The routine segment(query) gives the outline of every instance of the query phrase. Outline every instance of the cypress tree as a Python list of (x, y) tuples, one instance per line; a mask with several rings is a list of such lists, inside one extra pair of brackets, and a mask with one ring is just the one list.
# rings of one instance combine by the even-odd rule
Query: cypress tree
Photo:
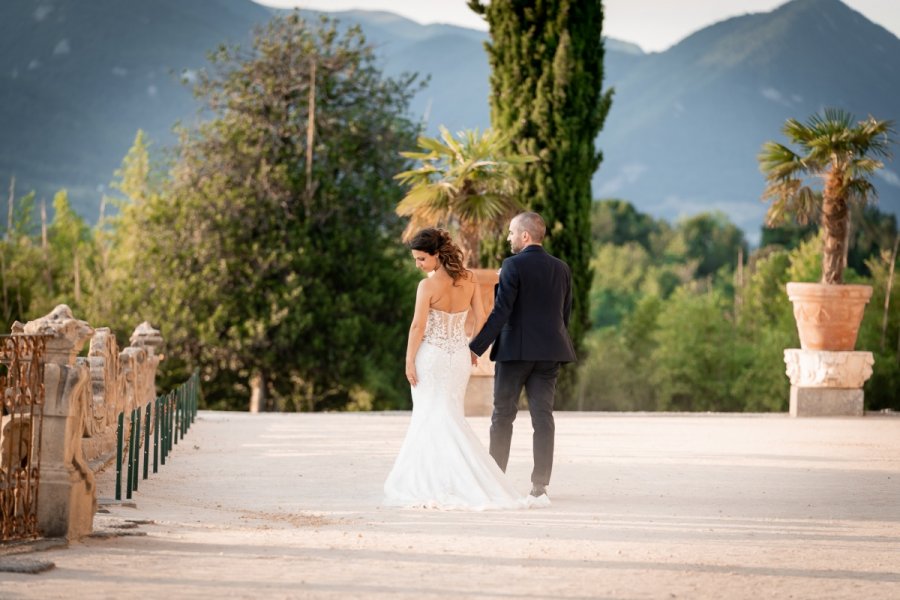
[(591, 180), (603, 157), (593, 145), (611, 105), (612, 91), (602, 92), (604, 46), (602, 36), (603, 8), (601, 0), (491, 0), (488, 5), (479, 0), (469, 0), (470, 8), (485, 17), (490, 29), (490, 41), (486, 45), (492, 71), (490, 101), (492, 126), (510, 135), (516, 153), (538, 155), (540, 163), (523, 166), (520, 175), (520, 202), (545, 217), (548, 227), (547, 250), (568, 263), (573, 273), (573, 309), (570, 332), (577, 349), (581, 350), (583, 336), (590, 327), (588, 294), (592, 283), (590, 210), (592, 201)]

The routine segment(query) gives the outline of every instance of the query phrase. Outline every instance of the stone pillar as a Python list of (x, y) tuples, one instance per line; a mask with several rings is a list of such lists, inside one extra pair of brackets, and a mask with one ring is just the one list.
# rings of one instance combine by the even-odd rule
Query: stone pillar
[(44, 371), (45, 400), (40, 454), (41, 458), (38, 509), (38, 529), (43, 536), (75, 539), (91, 533), (96, 504), (96, 488), (93, 473), (84, 460), (82, 450), (83, 415), (91, 399), (89, 367), (76, 363), (76, 356), (94, 331), (85, 321), (76, 320), (68, 306), (59, 304), (49, 315), (18, 327), (23, 333), (48, 335)]
[(156, 373), (163, 356), (160, 352), (163, 345), (163, 339), (160, 332), (145, 321), (136, 327), (130, 338), (130, 346), (123, 351), (122, 355), (129, 354), (133, 359), (130, 363), (135, 371), (131, 373), (134, 387), (133, 394), (134, 406), (144, 407), (153, 401), (156, 396)]
[(787, 374), (791, 382), (790, 401), (790, 415), (796, 417), (835, 416), (864, 416), (864, 394), (862, 388), (865, 382), (872, 374), (873, 356), (872, 352), (838, 351), (824, 351), (793, 349), (785, 349), (784, 354)]
[(110, 329), (105, 327), (97, 327), (91, 339), (87, 358), (79, 358), (75, 363), (87, 365), (90, 373), (91, 399), (84, 414), (82, 448), (84, 458), (95, 473), (113, 460), (116, 440), (115, 431), (117, 424), (117, 405), (123, 394), (124, 387), (119, 364), (117, 342)]

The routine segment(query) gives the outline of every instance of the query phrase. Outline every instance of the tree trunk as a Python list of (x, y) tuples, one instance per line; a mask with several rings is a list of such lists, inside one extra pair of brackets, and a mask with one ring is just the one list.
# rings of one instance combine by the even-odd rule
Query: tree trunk
[(6, 239), (11, 241), (12, 237), (12, 234), (14, 215), (15, 180), (15, 175), (11, 179), (9, 191), (8, 208), (7, 222)]
[(5, 259), (5, 254), (0, 254), (0, 281), (2, 281), (3, 311), (3, 319), (10, 320), (10, 313), (8, 300), (7, 279)]
[(249, 412), (254, 413), (265, 412), (268, 407), (267, 380), (263, 371), (255, 371), (250, 380), (251, 394)]
[(75, 302), (80, 308), (81, 300), (80, 268), (77, 247), (73, 255), (74, 289), (73, 288)]
[(471, 225), (460, 224), (460, 238), (459, 243), (464, 255), (465, 266), (469, 269), (480, 268), (480, 240), (478, 228)]
[(313, 179), (313, 160), (315, 125), (316, 101), (316, 62), (314, 58), (311, 62), (310, 75), (310, 85), (308, 99), (307, 147), (306, 148), (306, 193), (307, 211), (311, 211), (313, 197), (315, 190)]
[(41, 243), (44, 266), (43, 273), (49, 296), (53, 296), (54, 292), (53, 280), (51, 272), (50, 263), (48, 238), (47, 223), (47, 214), (45, 201), (42, 197), (41, 204)]
[(837, 167), (832, 167), (832, 171), (827, 176), (823, 193), (823, 207), (822, 222), (824, 239), (823, 243), (822, 276), (821, 282), (825, 284), (842, 284), (844, 267), (847, 250), (847, 234), (849, 215), (846, 198), (842, 191), (842, 179), (843, 173)]

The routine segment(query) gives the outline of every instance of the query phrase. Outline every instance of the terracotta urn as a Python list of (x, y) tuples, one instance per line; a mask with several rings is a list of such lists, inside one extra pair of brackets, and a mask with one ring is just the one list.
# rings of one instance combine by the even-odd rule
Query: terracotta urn
[(872, 295), (872, 287), (865, 285), (829, 285), (817, 283), (807, 283), (789, 282), (786, 287), (788, 296), (792, 303), (802, 349), (807, 350), (842, 351), (853, 351), (866, 304)]
[[(494, 363), (489, 359), (490, 347), (479, 360), (477, 366), (473, 367), (464, 402), (465, 416), (486, 416), (491, 414), (493, 406)], [(474, 269), (478, 283), (486, 316), (492, 310), (494, 302), (494, 289), (499, 280), (498, 269)], [(467, 335), (474, 335), (475, 331), (474, 316), (470, 313), (466, 328)]]

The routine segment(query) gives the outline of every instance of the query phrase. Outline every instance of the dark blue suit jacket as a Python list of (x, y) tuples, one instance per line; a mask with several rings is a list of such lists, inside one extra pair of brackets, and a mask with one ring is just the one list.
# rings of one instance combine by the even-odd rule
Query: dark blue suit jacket
[(470, 349), (479, 356), (494, 342), (490, 357), (494, 361), (543, 361), (574, 362), (576, 358), (572, 342), (567, 330), (572, 302), (571, 271), (566, 263), (550, 255), (539, 245), (529, 245), (518, 254), (503, 261), (495, 294), (494, 307), (484, 326), (470, 344)]

